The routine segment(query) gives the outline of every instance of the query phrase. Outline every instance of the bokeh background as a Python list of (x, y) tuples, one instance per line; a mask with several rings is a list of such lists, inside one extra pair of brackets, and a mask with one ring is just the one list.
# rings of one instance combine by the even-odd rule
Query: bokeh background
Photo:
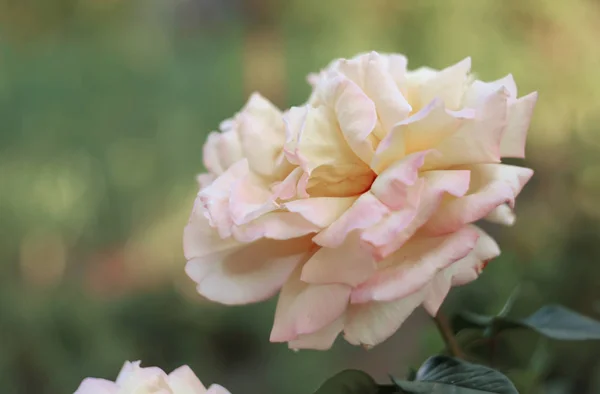
[[(246, 307), (225, 308), (202, 300), (184, 274), (181, 237), (196, 191), (195, 175), (202, 170), (201, 148), (207, 134), (242, 106), (250, 92), (258, 90), (281, 107), (302, 103), (310, 92), (304, 76), (324, 66), (332, 59), (371, 50), (405, 53), (412, 69), (426, 64), (440, 69), (470, 55), (480, 79), (496, 79), (512, 72), (522, 95), (538, 89), (540, 98), (533, 119), (525, 164), (537, 172), (517, 203), (518, 220), (514, 228), (486, 227), (499, 241), (504, 255), (490, 264), (479, 281), (454, 291), (444, 307), (448, 314), (459, 307), (495, 314), (518, 283), (524, 287), (514, 312), (522, 317), (548, 302), (559, 302), (591, 316), (600, 317), (600, 3), (595, 0), (366, 0), (0, 0), (0, 392), (10, 394), (71, 394), (85, 376), (114, 378), (125, 360), (137, 360), (169, 370), (187, 362), (205, 383), (220, 382), (234, 393), (309, 394), (327, 377), (344, 368), (363, 368), (384, 382), (388, 372), (401, 375), (443, 345), (432, 323), (422, 310), (415, 313), (392, 339), (369, 352), (338, 341), (331, 352), (289, 351), (285, 345), (267, 343), (275, 301)], [(542, 343), (524, 334), (503, 348), (526, 372), (508, 371), (525, 393), (600, 393), (600, 347), (598, 343)]]

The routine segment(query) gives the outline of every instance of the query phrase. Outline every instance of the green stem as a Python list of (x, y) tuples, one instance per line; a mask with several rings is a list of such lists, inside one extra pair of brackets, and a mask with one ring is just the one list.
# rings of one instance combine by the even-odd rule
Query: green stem
[(441, 311), (438, 311), (437, 315), (433, 318), (439, 331), (441, 336), (445, 343), (447, 348), (454, 357), (459, 358), (464, 358), (464, 354), (461, 349), (452, 331), (451, 327), (447, 318)]

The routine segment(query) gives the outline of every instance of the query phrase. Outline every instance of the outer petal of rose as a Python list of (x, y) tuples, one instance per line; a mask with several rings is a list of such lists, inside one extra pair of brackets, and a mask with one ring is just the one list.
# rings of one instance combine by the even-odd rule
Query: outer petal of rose
[(371, 301), (390, 301), (408, 296), (425, 288), (438, 272), (464, 257), (473, 249), (479, 236), (478, 232), (467, 227), (462, 230), (447, 236), (427, 238), (416, 238), (407, 243), (396, 253), (379, 264), (388, 267), (379, 270), (366, 281), (352, 291), (351, 303), (363, 303)]
[(455, 110), (459, 108), (464, 94), (467, 78), (471, 68), (471, 59), (468, 57), (456, 64), (448, 67), (434, 74), (429, 78), (422, 82), (419, 87), (419, 99), (421, 105), (425, 105), (430, 102), (435, 98), (439, 97), (444, 101), (447, 108)]
[(339, 75), (337, 76), (328, 78), (323, 84), (322, 89), (324, 93), (324, 102), (328, 103), (334, 110), (342, 132), (345, 139), (350, 147), (359, 158), (365, 163), (370, 163), (372, 159), (374, 151), (374, 145), (372, 133), (378, 121), (377, 112), (373, 102), (356, 84), (346, 77)]
[(231, 189), (238, 180), (249, 174), (247, 160), (243, 159), (234, 164), (214, 180), (214, 182), (201, 190), (198, 195), (203, 204), (206, 209), (211, 226), (215, 227), (223, 239), (230, 236), (233, 223), (230, 213), (230, 207), (229, 197), (231, 193)]
[(390, 212), (389, 208), (372, 194), (368, 192), (361, 195), (348, 210), (327, 228), (322, 231), (313, 238), (313, 242), (325, 247), (334, 248), (339, 247), (344, 241), (349, 233), (354, 230), (368, 228), (381, 220), (386, 214)]
[(378, 146), (371, 166), (378, 174), (399, 158), (406, 154), (430, 149), (436, 146), (442, 141), (453, 134), (462, 123), (464, 119), (471, 119), (475, 116), (472, 108), (454, 112), (446, 110), (443, 101), (439, 98), (434, 100), (415, 114), (396, 124)]
[[(427, 171), (422, 173), (422, 178), (426, 181), (420, 196), (419, 204), (416, 208), (416, 213), (410, 215), (410, 209), (401, 213), (391, 215), (384, 220), (394, 220), (400, 228), (399, 232), (396, 230), (392, 232), (394, 236), (391, 240), (386, 237), (379, 236), (380, 233), (377, 227), (369, 228), (362, 233), (361, 239), (372, 248), (372, 254), (378, 261), (385, 258), (397, 250), (414, 235), (416, 231), (428, 221), (438, 208), (442, 200), (443, 196), (447, 193), (454, 196), (463, 196), (469, 188), (470, 172), (466, 170), (453, 170), (449, 171)], [(404, 219), (411, 220), (407, 226)], [(397, 218), (393, 217), (398, 214)]]
[(470, 282), (476, 279), (490, 260), (500, 256), (500, 250), (495, 240), (477, 226), (470, 226), (479, 232), (480, 236), (476, 246), (470, 254), (450, 267), (452, 284), (454, 286), (459, 286)]
[(389, 167), (376, 178), (371, 187), (371, 193), (392, 210), (396, 210), (418, 202), (410, 200), (414, 197), (418, 198), (418, 196), (411, 196), (411, 186), (415, 185), (419, 177), (419, 168), (423, 165), (426, 155), (431, 151), (421, 151), (409, 155), (397, 161)]
[(292, 212), (270, 212), (242, 226), (234, 227), (232, 229), (233, 238), (244, 243), (252, 242), (262, 238), (266, 238), (278, 240), (286, 240), (301, 237), (308, 234), (315, 233), (320, 230), (320, 227), (308, 221), (299, 214)]
[(502, 182), (493, 182), (476, 192), (463, 197), (446, 202), (439, 208), (426, 224), (425, 229), (429, 234), (435, 235), (444, 234), (452, 232), (466, 224), (471, 223), (483, 218), (492, 212), (496, 208), (502, 204), (514, 201), (514, 195), (509, 185)]
[(374, 103), (377, 110), (378, 117), (382, 124), (384, 133), (376, 137), (383, 138), (393, 125), (406, 118), (411, 111), (412, 108), (400, 91), (396, 82), (387, 68), (388, 65), (384, 58), (376, 52), (361, 55), (349, 60), (342, 60), (337, 68), (359, 86)]
[(285, 342), (297, 339), (299, 335), (315, 333), (337, 320), (344, 312), (348, 304), (350, 293), (350, 287), (342, 284), (334, 284), (318, 285), (308, 284), (300, 280), (301, 267), (298, 267), (290, 277), (281, 290), (276, 310), (274, 323), (270, 338), (271, 342)]
[(221, 164), (217, 145), (221, 137), (221, 133), (215, 132), (211, 132), (208, 136), (203, 148), (203, 160), (205, 168), (210, 172), (219, 175), (225, 170)]
[(463, 197), (445, 202), (426, 225), (426, 230), (433, 234), (441, 234), (453, 231), (463, 226), (492, 214), (499, 207), (507, 203), (512, 207), (517, 196), (533, 174), (532, 170), (527, 168), (501, 164), (481, 164), (461, 167), (471, 171), (471, 187), (468, 195)]
[(117, 394), (119, 389), (117, 385), (113, 382), (104, 379), (92, 378), (85, 378), (82, 382), (74, 394)]
[(468, 255), (454, 263), (443, 271), (437, 274), (429, 285), (423, 305), (426, 310), (433, 316), (436, 315), (451, 287), (466, 284), (476, 279), (490, 260), (500, 255), (500, 250), (495, 240), (477, 226), (468, 226), (476, 231), (479, 235), (476, 245)]
[(304, 172), (301, 167), (296, 167), (282, 182), (274, 183), (272, 187), (272, 196), (283, 201), (292, 199), (297, 197), (302, 198), (307, 198), (306, 189), (306, 183), (307, 179), (303, 179)]
[(243, 225), (261, 216), (278, 208), (278, 205), (275, 201), (275, 197), (269, 189), (258, 182), (253, 180), (250, 173), (233, 183), (230, 190), (228, 211), (231, 218), (236, 225)]
[(299, 335), (297, 339), (288, 342), (288, 347), (292, 349), (305, 349), (326, 350), (330, 349), (338, 335), (343, 329), (343, 316), (332, 323), (314, 333), (310, 334)]
[(310, 222), (321, 228), (327, 227), (340, 217), (343, 213), (349, 209), (356, 200), (356, 197), (315, 197), (317, 198), (300, 199), (283, 204), (283, 207), (289, 211), (297, 213)]
[(202, 189), (208, 186), (215, 180), (216, 176), (212, 174), (208, 173), (204, 173), (197, 175), (196, 179), (200, 189)]
[(407, 60), (405, 56), (398, 54), (381, 54), (382, 58), (384, 62), (386, 68), (392, 77), (394, 81), (404, 96), (407, 97), (406, 82)]
[(479, 235), (476, 245), (470, 253), (441, 272), (439, 272), (429, 285), (423, 305), (426, 310), (433, 316), (436, 315), (451, 287), (466, 284), (476, 279), (482, 271), (488, 261), (500, 255), (500, 250), (496, 242), (486, 233), (478, 227), (471, 225), (470, 228), (476, 231)]
[(206, 392), (206, 394), (231, 394), (228, 390), (221, 386), (217, 384), (214, 384), (210, 386)]
[(469, 87), (465, 93), (463, 100), (463, 105), (466, 107), (475, 108), (489, 96), (493, 94), (502, 88), (506, 89), (510, 101), (516, 99), (517, 95), (517, 87), (512, 75), (508, 73), (508, 75), (495, 81), (485, 82), (478, 80), (474, 81)]
[(537, 92), (532, 93), (519, 99), (509, 105), (508, 112), (508, 124), (504, 133), (500, 147), (500, 152), (502, 157), (508, 157), (525, 158), (525, 146), (526, 138), (534, 108), (537, 101)]
[(459, 128), (451, 135), (439, 143), (435, 148), (441, 155), (429, 155), (422, 169), (441, 169), (464, 164), (495, 163), (500, 161), (500, 144), (507, 125), (507, 94), (505, 89), (501, 87), (501, 90), (487, 98), (476, 111), (474, 119), (465, 120)]
[(238, 244), (238, 248), (230, 249), (225, 249), (205, 257), (197, 257), (187, 262), (186, 272), (197, 284), (197, 291), (208, 299), (225, 304), (244, 304), (261, 301), (270, 297), (278, 291), (296, 266), (304, 259), (307, 252), (311, 247), (310, 236), (286, 241), (269, 240), (263, 239), (250, 244)]
[(336, 248), (320, 248), (308, 261), (303, 267), (301, 276), (301, 280), (308, 283), (316, 284), (339, 283), (356, 286), (366, 280), (375, 272), (376, 264), (369, 251), (363, 247), (359, 241), (360, 236), (356, 231), (347, 237), (343, 244)]
[(406, 319), (421, 303), (423, 299), (423, 295), (419, 291), (407, 297), (389, 302), (374, 302), (355, 305), (351, 305), (346, 315), (346, 321), (344, 329), (344, 336), (347, 341), (355, 345), (362, 345), (370, 347), (379, 344), (394, 334)]
[(187, 365), (184, 365), (171, 372), (168, 376), (168, 382), (173, 393), (180, 394), (206, 394), (206, 389), (199, 379)]
[(518, 195), (533, 175), (533, 170), (528, 168), (504, 164), (480, 164), (461, 167), (459, 168), (471, 170), (471, 183), (470, 192), (480, 189), (496, 181), (500, 181), (509, 185), (515, 197)]
[(238, 132), (244, 154), (248, 161), (250, 168), (255, 172), (266, 177), (272, 177), (277, 171), (277, 167), (281, 162), (282, 149), (285, 141), (285, 133), (282, 113), (274, 105), (257, 93), (253, 93), (244, 109), (238, 116)]
[(199, 197), (197, 196), (188, 224), (185, 228), (183, 238), (184, 254), (187, 260), (200, 257), (209, 260), (214, 256), (217, 256), (229, 250), (239, 247), (239, 243), (230, 238), (222, 239), (214, 228), (210, 226), (209, 221), (206, 216), (206, 211)]
[(485, 218), (487, 221), (508, 226), (512, 226), (516, 220), (516, 216), (513, 211), (508, 204), (501, 204), (489, 213)]

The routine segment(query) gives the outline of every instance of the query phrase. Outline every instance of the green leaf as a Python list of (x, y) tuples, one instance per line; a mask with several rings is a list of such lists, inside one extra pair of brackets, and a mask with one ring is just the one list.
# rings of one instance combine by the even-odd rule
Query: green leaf
[(346, 370), (337, 374), (323, 383), (319, 389), (313, 394), (378, 394), (378, 386), (372, 377), (364, 372), (356, 370)]
[(518, 319), (501, 316), (489, 316), (466, 312), (461, 313), (453, 318), (452, 323), (454, 332), (458, 332), (469, 328), (475, 328), (484, 329), (492, 335), (505, 330), (523, 328), (530, 329), (546, 337), (559, 340), (596, 340), (600, 339), (600, 322), (558, 305), (549, 305), (541, 308), (533, 314), (526, 318), (522, 319)]
[(430, 358), (422, 365), (417, 374), (416, 381), (406, 381), (394, 380), (395, 384), (406, 393), (413, 394), (496, 394), (518, 394), (517, 390), (510, 380), (500, 372), (484, 366), (470, 363), (446, 356), (435, 356)]
[(600, 322), (558, 305), (549, 305), (542, 308), (529, 317), (518, 322), (525, 326), (530, 328), (547, 337), (562, 340), (583, 340), (600, 339)]

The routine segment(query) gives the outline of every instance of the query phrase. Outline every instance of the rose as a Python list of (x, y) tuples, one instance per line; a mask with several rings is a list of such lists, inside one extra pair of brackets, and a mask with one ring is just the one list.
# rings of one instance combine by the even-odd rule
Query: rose
[(501, 157), (523, 157), (527, 128), (537, 97), (536, 93), (517, 99), (516, 87), (511, 76), (487, 84), (470, 78), (470, 58), (441, 71), (425, 68), (407, 72), (405, 58), (399, 55), (380, 55), (374, 52), (336, 61), (318, 74), (309, 77), (314, 91), (305, 106), (291, 108), (279, 117), (272, 110), (269, 117), (252, 110), (252, 100), (238, 116), (247, 119), (234, 129), (239, 140), (250, 140), (249, 135), (278, 136), (261, 138), (252, 153), (272, 164), (259, 174), (247, 149), (199, 193), (184, 239), (188, 273), (198, 284), (198, 291), (209, 299), (228, 304), (239, 304), (263, 300), (281, 289), (271, 340), (286, 342), (293, 348), (327, 349), (342, 330), (349, 343), (372, 346), (388, 338), (419, 304), (435, 315), (451, 286), (473, 281), (491, 258), (500, 254), (495, 241), (472, 223), (482, 218), (512, 225), (514, 200), (533, 173), (530, 169), (500, 164)]
[(155, 367), (142, 368), (139, 361), (135, 362), (126, 362), (119, 374), (115, 383), (104, 379), (90, 378), (86, 378), (80, 385), (75, 394), (230, 394), (225, 388), (215, 384), (206, 389), (190, 368), (186, 366), (179, 367), (168, 375), (159, 368)]

